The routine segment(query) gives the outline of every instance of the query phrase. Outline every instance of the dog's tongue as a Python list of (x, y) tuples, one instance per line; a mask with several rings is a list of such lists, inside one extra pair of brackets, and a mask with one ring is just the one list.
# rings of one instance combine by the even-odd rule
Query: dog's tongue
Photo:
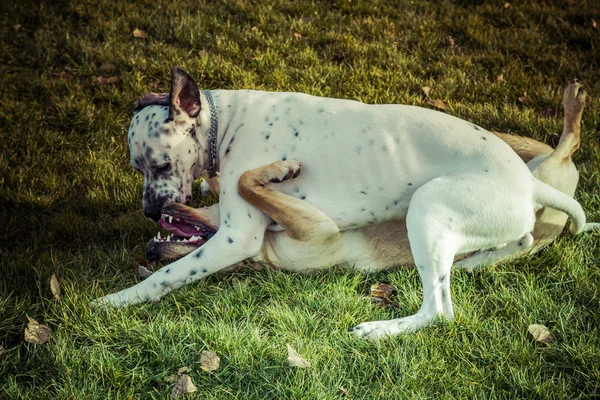
[(158, 226), (169, 231), (176, 236), (185, 237), (190, 237), (198, 233), (192, 226), (182, 223), (178, 223), (174, 221), (170, 223), (163, 219), (159, 219)]

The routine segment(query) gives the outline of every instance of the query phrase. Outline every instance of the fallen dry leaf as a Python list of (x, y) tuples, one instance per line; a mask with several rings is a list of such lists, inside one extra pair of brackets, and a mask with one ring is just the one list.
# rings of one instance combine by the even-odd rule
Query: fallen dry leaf
[(332, 59), (335, 62), (339, 62), (343, 61), (345, 57), (343, 53), (335, 53)]
[(310, 363), (305, 359), (298, 354), (289, 344), (287, 344), (288, 356), (287, 360), (288, 362), (290, 367), (306, 368), (310, 367)]
[(510, 7), (510, 3), (509, 2), (505, 2), (503, 7), (504, 9), (508, 9)]
[(552, 108), (546, 108), (538, 112), (540, 115), (545, 118), (554, 118), (558, 116), (558, 111)]
[(528, 327), (529, 334), (530, 333), (536, 341), (544, 343), (549, 343), (553, 341), (553, 339), (547, 327), (543, 325), (533, 324)]
[(19, 24), (15, 24), (17, 25), (13, 25), (13, 29), (16, 31), (19, 31), (21, 29), (21, 25)]
[(454, 48), (456, 46), (455, 41), (452, 36), (447, 36), (445, 39), (444, 44), (451, 48)]
[(217, 370), (220, 366), (220, 359), (215, 352), (209, 351), (203, 351), (201, 357), (200, 364), (201, 362), (201, 368), (205, 371), (213, 371)]
[(60, 79), (62, 79), (67, 80), (71, 78), (72, 74), (69, 72), (62, 71), (64, 72), (60, 72), (54, 73), (54, 76)]
[(525, 103), (530, 101), (530, 99), (526, 92), (524, 92), (523, 96), (518, 97), (518, 101), (522, 103)]
[(591, 23), (593, 28), (596, 29), (597, 29), (597, 22), (593, 19), (591, 19)]
[(191, 368), (187, 366), (183, 367), (182, 367), (178, 369), (178, 375), (185, 374), (183, 373), (191, 372)]
[(197, 389), (188, 375), (182, 374), (177, 381), (175, 385), (172, 390), (172, 397), (180, 397), (188, 393), (194, 393)]
[(27, 317), (29, 322), (27, 327), (24, 332), (24, 337), (25, 341), (35, 344), (43, 344), (47, 342), (50, 338), (51, 333), (51, 329), (44, 325), (39, 323), (34, 319), (28, 316)]
[(446, 111), (448, 108), (446, 104), (441, 100), (437, 99), (436, 100), (428, 99), (426, 100), (426, 104), (438, 109), (439, 110)]
[(431, 87), (427, 86), (424, 86), (423, 88), (422, 86), (422, 90), (425, 96), (428, 97), (429, 97), (431, 90), (432, 90)]
[(137, 28), (133, 31), (133, 36), (137, 38), (144, 39), (148, 38), (147, 37), (147, 33), (144, 31)]
[(101, 86), (118, 82), (120, 78), (116, 77), (110, 77), (106, 78), (102, 76), (98, 76), (93, 78), (93, 82)]
[(293, 36), (297, 39), (301, 39), (303, 37), (300, 33), (296, 32), (293, 32)]
[(498, 82), (502, 82), (504, 81), (504, 77), (502, 73), (497, 76), (497, 80)]
[(62, 298), (60, 285), (57, 278), (55, 274), (52, 274), (50, 281), (50, 288), (52, 293), (57, 301), (61, 301)]
[(372, 296), (382, 298), (388, 298), (397, 291), (397, 289), (394, 285), (388, 284), (373, 284), (375, 285), (371, 285), (370, 292)]
[(115, 65), (110, 62), (105, 62), (99, 66), (98, 69), (99, 71), (112, 73), (113, 72), (117, 69)]

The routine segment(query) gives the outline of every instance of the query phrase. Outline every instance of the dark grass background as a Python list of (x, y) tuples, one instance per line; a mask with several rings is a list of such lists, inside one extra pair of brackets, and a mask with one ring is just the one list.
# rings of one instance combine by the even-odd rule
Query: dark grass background
[[(423, 104), (422, 86), (431, 86), (431, 98), (444, 100), (449, 112), (490, 129), (527, 135), (543, 141), (562, 128), (562, 89), (568, 78), (583, 79), (591, 96), (584, 111), (582, 147), (574, 156), (582, 174), (577, 195), (591, 221), (600, 221), (599, 79), (600, 75), (600, 3), (596, 1), (503, 2), (427, 1), (169, 2), (165, 1), (9, 1), (0, 3), (0, 346), (0, 398), (161, 398), (168, 395), (171, 386), (162, 379), (188, 364), (200, 398), (598, 398), (600, 394), (600, 257), (598, 233), (562, 238), (537, 256), (471, 273), (454, 272), (452, 286), (457, 320), (410, 335), (370, 344), (350, 338), (344, 329), (366, 320), (397, 317), (414, 313), (420, 305), (419, 280), (415, 271), (395, 271), (365, 276), (339, 269), (306, 277), (269, 270), (219, 274), (167, 297), (159, 305), (101, 312), (88, 309), (88, 300), (133, 284), (130, 266), (156, 231), (141, 213), (141, 179), (128, 165), (126, 135), (133, 101), (150, 91), (167, 91), (171, 66), (184, 66), (203, 88), (286, 90), (379, 103)], [(400, 287), (399, 310), (380, 310), (364, 299), (371, 283), (390, 282)], [(22, 341), (28, 314), (54, 329), (51, 341), (39, 347)], [(530, 323), (544, 323), (553, 332), (553, 344), (535, 344), (526, 331)], [(287, 342), (313, 363), (309, 370), (290, 369), (285, 361)], [(201, 371), (198, 364), (202, 350), (216, 350), (223, 366), (213, 374)], [(55, 272), (66, 296), (60, 304), (52, 300), (48, 279)], [(147, 32), (146, 40), (132, 36), (136, 28)], [(115, 83), (103, 84), (97, 78), (119, 78)]]

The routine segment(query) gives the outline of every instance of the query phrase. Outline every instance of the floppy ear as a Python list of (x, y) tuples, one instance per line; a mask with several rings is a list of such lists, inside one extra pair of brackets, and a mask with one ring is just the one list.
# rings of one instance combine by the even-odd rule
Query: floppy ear
[(169, 119), (174, 119), (184, 113), (191, 118), (196, 118), (200, 112), (201, 108), (200, 103), (200, 95), (199, 90), (194, 80), (182, 69), (176, 66), (172, 70), (172, 79), (170, 95), (169, 114)]
[(139, 111), (147, 106), (153, 105), (168, 106), (170, 105), (170, 98), (168, 93), (147, 93), (143, 98), (139, 100), (134, 103), (134, 113)]

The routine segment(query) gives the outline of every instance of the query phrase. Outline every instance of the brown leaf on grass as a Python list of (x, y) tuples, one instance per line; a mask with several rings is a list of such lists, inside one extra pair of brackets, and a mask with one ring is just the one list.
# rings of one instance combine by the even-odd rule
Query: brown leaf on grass
[(310, 363), (305, 359), (298, 354), (289, 344), (287, 344), (288, 356), (287, 360), (288, 362), (290, 367), (306, 368), (310, 367)]
[(181, 397), (188, 393), (192, 393), (197, 391), (196, 387), (189, 376), (183, 373), (178, 379), (175, 385), (172, 389), (172, 397), (176, 398)]
[(119, 81), (119, 78), (114, 76), (106, 78), (102, 76), (98, 76), (93, 78), (93, 82), (100, 86), (105, 86), (103, 85), (111, 84), (115, 83)]
[(215, 352), (209, 351), (203, 351), (201, 357), (200, 364), (201, 362), (201, 367), (204, 371), (208, 371), (208, 372), (217, 370), (220, 366), (220, 359)]
[(107, 61), (107, 62), (102, 63), (98, 68), (99, 71), (111, 73), (115, 71), (117, 69), (115, 65), (110, 62)]
[(522, 103), (525, 103), (530, 101), (530, 99), (526, 92), (524, 92), (523, 96), (518, 97), (518, 101)]
[(593, 19), (591, 19), (592, 28), (597, 29), (597, 22)]
[(455, 41), (452, 36), (447, 36), (444, 41), (444, 44), (449, 47), (452, 48), (454, 48), (456, 45)]
[(147, 37), (147, 32), (137, 28), (133, 31), (133, 35), (135, 38), (146, 39)]
[(39, 323), (34, 319), (28, 316), (27, 317), (29, 322), (27, 327), (24, 332), (24, 337), (25, 341), (35, 344), (43, 344), (47, 342), (50, 338), (51, 333), (51, 329), (44, 325)]
[(149, 87), (153, 89), (157, 89), (161, 81), (157, 79), (158, 80), (152, 81), (151, 80), (148, 84)]
[(400, 309), (400, 304), (397, 302), (391, 301), (390, 299), (386, 298), (374, 297), (370, 297), (371, 301), (377, 305), (382, 307), (384, 308), (391, 307), (396, 309)]
[(343, 61), (345, 57), (343, 53), (335, 53), (332, 59), (335, 62), (339, 62)]
[(426, 104), (435, 108), (439, 110), (446, 111), (448, 110), (448, 108), (446, 104), (441, 100), (437, 99), (436, 100), (428, 99), (426, 100)]
[(300, 33), (296, 32), (292, 32), (294, 37), (297, 39), (302, 39), (303, 36)]
[(538, 112), (543, 118), (547, 118), (551, 119), (552, 118), (556, 118), (558, 115), (558, 113), (556, 109), (550, 108), (546, 108)]
[(13, 25), (13, 29), (16, 31), (19, 31), (21, 29), (21, 25), (19, 24), (15, 24), (17, 25)]
[(531, 324), (528, 328), (529, 333), (531, 334), (536, 341), (544, 343), (549, 343), (553, 341), (552, 335), (546, 326), (537, 324)]
[(207, 50), (200, 50), (199, 53), (200, 56), (203, 57), (207, 56), (211, 54), (211, 51)]
[(58, 72), (54, 73), (54, 76), (59, 79), (69, 80), (70, 79), (72, 75), (70, 72), (62, 71), (63, 72)]
[(183, 367), (182, 367), (178, 369), (178, 375), (185, 374), (183, 373), (191, 372), (191, 368), (187, 366)]
[(57, 301), (61, 301), (62, 298), (60, 285), (57, 278), (55, 274), (52, 274), (50, 281), (50, 288), (52, 293)]
[(508, 9), (510, 7), (510, 3), (509, 2), (505, 2), (503, 6), (504, 9)]
[(155, 263), (147, 260), (138, 259), (134, 261), (132, 267), (135, 275), (138, 280), (143, 280), (147, 278), (152, 275)]
[(498, 75), (497, 78), (497, 82), (504, 82), (504, 78), (503, 73), (502, 73)]
[(373, 284), (375, 285), (371, 285), (370, 292), (372, 296), (382, 298), (388, 298), (393, 294), (397, 292), (397, 288), (393, 285), (389, 284)]
[(429, 98), (430, 93), (432, 89), (428, 86), (424, 86), (423, 88), (422, 86), (422, 91), (427, 98)]

